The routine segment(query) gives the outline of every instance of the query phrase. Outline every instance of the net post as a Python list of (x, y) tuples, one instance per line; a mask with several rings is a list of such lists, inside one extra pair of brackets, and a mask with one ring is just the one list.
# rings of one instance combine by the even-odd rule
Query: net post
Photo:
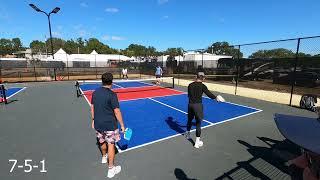
[(297, 66), (299, 58), (299, 54), (300, 46), (301, 38), (298, 38), (297, 44), (297, 48), (296, 53), (294, 65), (293, 77), (291, 77), (291, 88), (290, 99), (289, 106), (292, 106), (292, 101), (294, 90), (294, 88), (296, 80), (296, 76)]
[(76, 89), (76, 93), (78, 98), (79, 98), (81, 94), (80, 95), (80, 90), (79, 83), (77, 80), (75, 84)]
[(175, 78), (174, 77), (172, 78), (173, 80), (172, 88), (174, 89), (175, 87)]

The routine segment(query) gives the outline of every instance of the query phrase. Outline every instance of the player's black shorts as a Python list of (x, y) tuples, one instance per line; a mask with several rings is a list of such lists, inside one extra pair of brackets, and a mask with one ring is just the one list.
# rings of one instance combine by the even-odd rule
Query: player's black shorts
[(189, 104), (188, 107), (188, 119), (193, 119), (195, 118), (197, 120), (202, 120), (204, 117), (203, 108), (203, 104), (201, 103), (196, 103), (192, 104)]
[(156, 78), (161, 78), (161, 75), (156, 75)]

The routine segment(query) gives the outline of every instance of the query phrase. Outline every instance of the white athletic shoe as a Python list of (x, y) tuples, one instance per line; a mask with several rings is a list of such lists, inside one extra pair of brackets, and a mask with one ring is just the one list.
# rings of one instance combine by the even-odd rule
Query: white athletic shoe
[(108, 169), (108, 173), (107, 177), (110, 178), (112, 178), (117, 174), (121, 172), (121, 166), (113, 166), (113, 167)]
[(102, 156), (101, 164), (102, 162), (102, 164), (106, 164), (108, 159), (108, 155), (107, 154), (104, 156)]
[(189, 140), (191, 140), (192, 139), (190, 133), (191, 132), (185, 132), (185, 138)]
[(203, 141), (199, 140), (197, 141), (196, 141), (194, 146), (195, 148), (199, 148), (203, 146)]

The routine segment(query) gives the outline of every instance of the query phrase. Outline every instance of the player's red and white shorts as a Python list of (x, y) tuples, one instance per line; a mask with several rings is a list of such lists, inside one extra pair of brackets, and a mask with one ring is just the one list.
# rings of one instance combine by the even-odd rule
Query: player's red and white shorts
[(120, 140), (121, 139), (119, 129), (114, 130), (116, 131), (106, 131), (100, 132), (96, 131), (96, 134), (100, 144), (107, 142), (106, 143), (110, 144), (114, 144)]

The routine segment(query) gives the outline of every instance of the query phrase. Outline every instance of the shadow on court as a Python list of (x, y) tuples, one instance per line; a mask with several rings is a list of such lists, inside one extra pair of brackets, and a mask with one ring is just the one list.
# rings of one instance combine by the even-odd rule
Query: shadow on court
[(176, 177), (177, 180), (198, 180), (193, 178), (188, 178), (188, 177), (182, 169), (178, 168), (177, 167), (174, 171), (174, 173)]
[[(186, 125), (182, 125), (172, 117), (169, 117), (165, 120), (168, 125), (171, 129), (175, 131), (179, 134), (183, 134), (186, 132), (186, 128), (187, 126)], [(191, 139), (187, 140), (193, 145), (196, 143)], [(196, 125), (193, 121), (192, 126), (196, 126)]]
[(294, 180), (298, 180), (302, 178), (302, 170), (296, 168), (292, 166), (288, 167), (286, 164), (287, 160), (293, 159), (299, 156), (301, 152), (299, 147), (293, 144), (287, 140), (279, 141), (264, 137), (256, 137), (264, 143), (269, 147), (254, 146), (242, 140), (238, 140), (239, 143), (246, 147), (248, 152), (254, 157), (246, 161), (241, 161), (237, 163), (237, 166), (216, 179), (217, 180), (229, 180), (246, 178), (249, 179), (253, 178), (257, 178), (265, 180), (278, 179), (284, 179), (289, 175)]
[[(7, 100), (7, 105), (10, 104), (20, 101), (16, 99), (12, 100)], [(4, 104), (5, 105), (4, 101), (3, 103), (2, 101), (0, 104)]]

